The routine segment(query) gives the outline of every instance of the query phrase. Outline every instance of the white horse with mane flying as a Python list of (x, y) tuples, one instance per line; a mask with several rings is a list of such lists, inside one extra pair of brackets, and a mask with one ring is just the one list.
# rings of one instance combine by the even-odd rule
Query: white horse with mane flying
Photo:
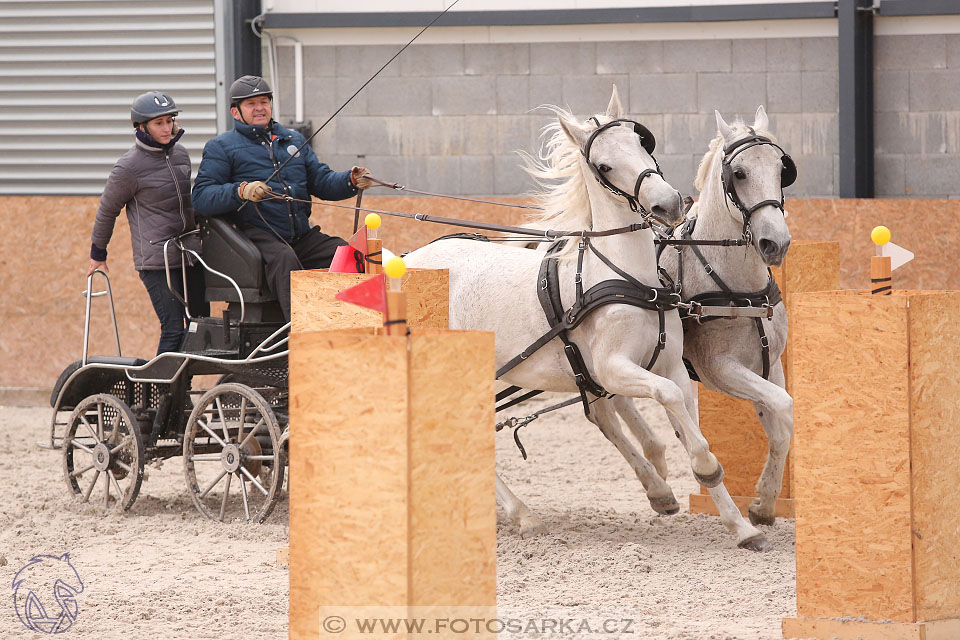
[[(650, 153), (654, 143), (647, 130), (626, 120), (615, 88), (607, 111), (582, 124), (566, 111), (554, 107), (559, 122), (548, 131), (547, 155), (539, 169), (543, 178), (553, 178), (540, 199), (545, 208), (540, 225), (571, 230), (606, 231), (639, 223), (643, 218), (623, 198), (632, 194), (640, 209), (673, 226), (684, 218), (680, 194), (662, 178)], [(652, 398), (662, 404), (687, 451), (695, 478), (708, 488), (718, 506), (722, 521), (735, 535), (739, 546), (759, 550), (767, 545), (764, 535), (741, 516), (722, 483), (723, 471), (699, 429), (688, 375), (682, 361), (682, 328), (676, 308), (665, 310), (662, 343), (659, 311), (625, 304), (606, 304), (594, 310), (569, 331), (569, 338), (579, 347), (587, 373), (609, 393), (628, 398)], [(537, 294), (543, 253), (514, 247), (461, 239), (445, 239), (426, 246), (406, 255), (408, 267), (450, 269), (450, 324), (453, 329), (488, 330), (495, 332), (495, 360), (499, 369), (550, 330)], [(630, 232), (590, 238), (582, 257), (582, 285), (585, 291), (602, 282), (635, 280), (649, 287), (660, 287), (652, 229), (648, 226)], [(588, 417), (628, 460), (644, 487), (653, 508), (660, 513), (675, 513), (679, 507), (665, 479), (666, 467), (656, 468), (624, 436), (611, 403), (595, 401)], [(500, 377), (503, 382), (526, 389), (574, 392), (580, 391), (560, 339), (552, 339)], [(578, 243), (571, 238), (564, 249), (548, 258), (556, 261), (563, 309), (569, 309), (577, 297)], [(509, 516), (519, 523), (522, 536), (543, 528), (540, 522), (497, 476), (497, 497)], [(650, 370), (644, 368), (658, 355)]]

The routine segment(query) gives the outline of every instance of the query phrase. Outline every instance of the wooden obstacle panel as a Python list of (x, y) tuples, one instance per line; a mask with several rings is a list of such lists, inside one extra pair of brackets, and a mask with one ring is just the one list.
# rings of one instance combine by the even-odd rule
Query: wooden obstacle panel
[[(344, 273), (330, 273), (324, 270), (291, 271), (291, 332), (298, 332), (383, 326), (383, 316), (381, 312), (337, 300), (334, 295), (374, 276), (366, 274)], [(409, 269), (402, 279), (401, 286), (407, 297), (407, 314), (408, 326), (443, 329), (448, 328), (449, 304), (449, 271), (443, 270)]]
[(960, 618), (960, 553), (957, 546), (960, 529), (960, 468), (950, 456), (960, 448), (960, 412), (956, 405), (960, 384), (956, 372), (960, 358), (960, 292), (925, 292), (895, 291), (890, 297), (848, 292), (805, 293), (794, 298), (794, 359), (792, 365), (795, 403), (794, 482), (796, 502), (797, 600), (799, 619), (788, 621), (798, 636), (813, 637), (815, 619), (842, 618), (913, 623)]
[[(725, 485), (744, 516), (755, 495), (755, 485), (761, 473), (768, 454), (768, 441), (751, 402), (709, 390), (701, 384), (699, 388), (699, 410), (701, 430), (725, 468)], [(839, 262), (839, 244), (835, 242), (799, 242), (792, 245), (782, 267), (771, 269), (782, 292), (791, 329), (794, 323), (791, 305), (792, 293), (840, 289)], [(776, 508), (777, 517), (794, 517), (791, 456), (788, 455), (783, 477), (783, 487)], [(705, 488), (701, 487), (700, 494), (690, 494), (690, 512), (717, 515), (716, 507)], [(788, 335), (787, 347), (782, 357), (787, 391), (792, 394), (790, 368), (792, 340)]]
[(312, 332), (292, 335), (290, 359), (291, 404), (290, 480), (290, 639), (318, 638), (319, 607), (420, 606), (496, 606), (496, 521), (494, 479), (494, 357), (492, 333), (413, 329), (409, 337), (376, 335), (374, 330)]

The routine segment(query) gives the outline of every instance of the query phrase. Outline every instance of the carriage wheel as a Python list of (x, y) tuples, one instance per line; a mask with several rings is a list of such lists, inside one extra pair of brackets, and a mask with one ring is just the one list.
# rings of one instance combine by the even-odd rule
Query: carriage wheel
[(96, 394), (83, 399), (72, 413), (65, 436), (63, 461), (66, 480), (72, 494), (79, 495), (83, 502), (102, 502), (104, 512), (113, 507), (125, 510), (130, 508), (138, 496), (144, 472), (144, 455), (142, 439), (137, 420), (129, 406), (116, 397), (108, 394)]
[(274, 412), (260, 393), (240, 383), (224, 383), (213, 387), (200, 398), (188, 420), (185, 432), (183, 456), (186, 481), (195, 505), (208, 518), (218, 521), (246, 520), (262, 523), (269, 515), (278, 500), (284, 473), (279, 424)]

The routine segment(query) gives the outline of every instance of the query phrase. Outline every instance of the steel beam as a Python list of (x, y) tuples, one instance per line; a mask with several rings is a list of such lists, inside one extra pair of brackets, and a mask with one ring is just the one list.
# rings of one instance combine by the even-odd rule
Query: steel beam
[(870, 198), (874, 196), (874, 140), (873, 125), (874, 117), (873, 94), (873, 15), (872, 0), (839, 0), (838, 4), (839, 150), (839, 197)]

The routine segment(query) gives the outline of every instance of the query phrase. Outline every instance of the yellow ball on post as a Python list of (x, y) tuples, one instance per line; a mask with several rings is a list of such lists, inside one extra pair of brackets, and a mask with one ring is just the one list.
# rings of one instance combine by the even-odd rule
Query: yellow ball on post
[(384, 266), (384, 273), (390, 278), (402, 278), (406, 272), (406, 266), (404, 260), (398, 256), (394, 256), (387, 261)]
[(381, 218), (378, 214), (374, 213), (370, 213), (365, 216), (364, 223), (366, 227), (372, 230), (378, 229), (381, 225)]
[(871, 240), (878, 245), (885, 245), (891, 240), (891, 231), (885, 226), (881, 225), (874, 228), (871, 232)]

